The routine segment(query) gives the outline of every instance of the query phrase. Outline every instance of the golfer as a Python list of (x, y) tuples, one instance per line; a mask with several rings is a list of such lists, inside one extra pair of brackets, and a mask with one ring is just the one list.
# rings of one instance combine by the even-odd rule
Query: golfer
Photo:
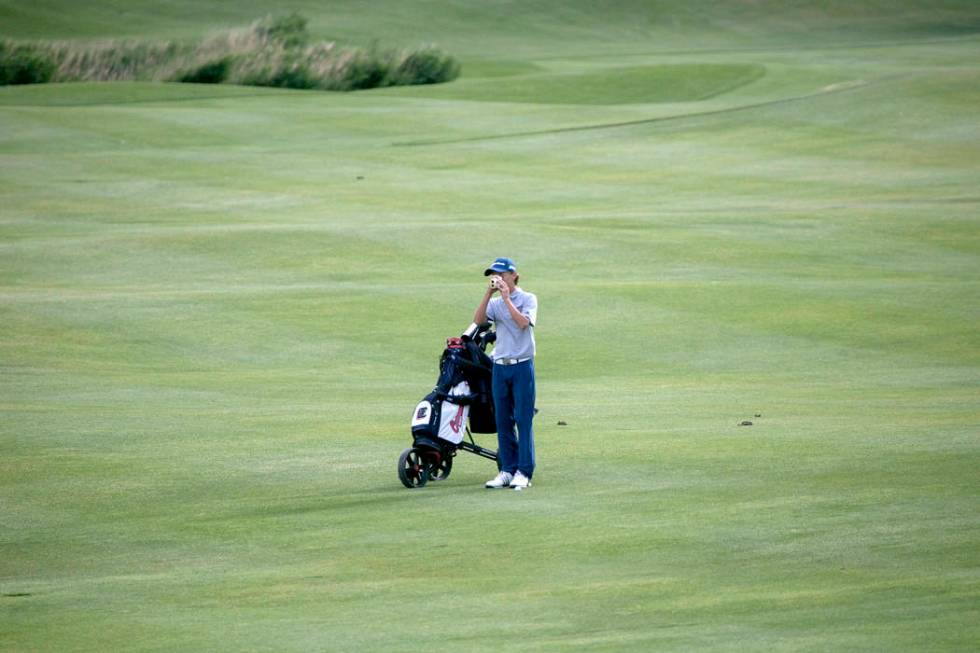
[[(489, 320), (494, 323), (497, 339), (492, 355), (493, 361), (492, 383), (498, 440), (499, 475), (486, 483), (486, 488), (504, 488), (524, 489), (530, 486), (535, 467), (535, 453), (532, 422), (535, 410), (535, 379), (534, 366), (535, 344), (533, 332), (537, 315), (537, 300), (535, 295), (524, 291), (518, 286), (519, 276), (515, 263), (510, 258), (497, 258), (484, 272), (485, 276), (493, 275), (474, 316), (474, 323), (483, 324)], [(498, 291), (500, 296), (492, 297)]]

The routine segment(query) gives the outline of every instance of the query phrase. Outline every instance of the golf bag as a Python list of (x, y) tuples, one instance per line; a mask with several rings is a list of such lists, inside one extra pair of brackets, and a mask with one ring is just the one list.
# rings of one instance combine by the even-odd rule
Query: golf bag
[(472, 396), (469, 391), (469, 386), (464, 380), (451, 387), (444, 396), (437, 391), (430, 392), (417, 406), (412, 422), (412, 433), (416, 442), (421, 438), (438, 438), (458, 445), (462, 441), (465, 424), (469, 414), (469, 402)]
[(440, 360), (440, 375), (435, 387), (416, 407), (413, 417), (411, 429), (416, 445), (431, 446), (428, 441), (436, 438), (457, 445), (462, 441), (467, 424), (471, 432), (492, 433), (496, 431), (492, 394), (492, 361), (472, 339), (450, 338)]
[(472, 433), (496, 433), (496, 428), (492, 390), (492, 361), (485, 351), (486, 347), (496, 339), (488, 324), (480, 325), (473, 324), (459, 337), (449, 338), (440, 360), (439, 375), (435, 388), (416, 405), (411, 422), (413, 446), (403, 452), (399, 462), (399, 477), (407, 487), (421, 487), (429, 480), (442, 480), (448, 477), (457, 448), (497, 461), (496, 452), (476, 445), (472, 438)]

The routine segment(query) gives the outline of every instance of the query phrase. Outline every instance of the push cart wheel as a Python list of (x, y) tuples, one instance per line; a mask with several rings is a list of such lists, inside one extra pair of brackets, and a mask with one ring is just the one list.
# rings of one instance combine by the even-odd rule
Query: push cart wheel
[(442, 457), (439, 463), (430, 467), (430, 480), (437, 481), (441, 481), (447, 479), (451, 472), (453, 464), (453, 457), (451, 454)]
[(424, 486), (429, 479), (429, 469), (419, 452), (413, 448), (408, 448), (402, 452), (399, 459), (398, 468), (398, 476), (402, 483), (408, 488), (419, 488)]

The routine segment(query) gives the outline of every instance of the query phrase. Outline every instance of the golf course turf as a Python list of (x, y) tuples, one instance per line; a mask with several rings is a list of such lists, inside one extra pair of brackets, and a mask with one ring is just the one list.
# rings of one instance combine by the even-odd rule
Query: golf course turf
[[(366, 47), (440, 46), (463, 63), (455, 83), (341, 93), (191, 84), (85, 83), (0, 87), (0, 650), (499, 651), (971, 651), (980, 646), (980, 12), (976, 2), (543, 2), (303, 2), (292, 3), (317, 38)], [(483, 490), (494, 463), (461, 452), (448, 479), (409, 491), (396, 477), (398, 454), (410, 444), (409, 413), (434, 384), (445, 339), (466, 328), (484, 288), (483, 267), (498, 256), (511, 256), (539, 302), (535, 486), (524, 492)], [(197, 38), (281, 10), (275, 3), (167, 0), (94, 3), (0, 1), (0, 36), (7, 39)]]

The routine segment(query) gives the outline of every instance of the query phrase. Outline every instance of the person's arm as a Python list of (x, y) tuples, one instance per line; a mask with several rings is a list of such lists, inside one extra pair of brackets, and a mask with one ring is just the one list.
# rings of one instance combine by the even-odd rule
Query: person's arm
[(495, 290), (492, 286), (489, 285), (483, 297), (474, 314), (474, 323), (480, 325), (488, 322), (487, 309), (490, 300)]
[(522, 330), (527, 329), (531, 323), (529, 318), (522, 314), (513, 303), (510, 297), (510, 292), (506, 285), (502, 285), (500, 291), (503, 302), (515, 323)]

